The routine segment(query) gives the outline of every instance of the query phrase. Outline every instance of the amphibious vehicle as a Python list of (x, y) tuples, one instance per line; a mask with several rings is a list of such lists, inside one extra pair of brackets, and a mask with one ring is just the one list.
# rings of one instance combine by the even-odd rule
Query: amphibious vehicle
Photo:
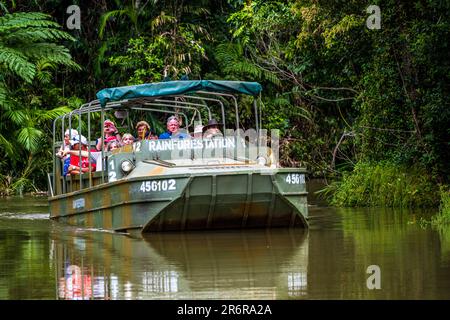
[[(74, 128), (85, 137), (89, 145), (87, 158), (91, 159), (96, 152), (93, 148), (96, 144), (94, 133), (102, 134), (104, 121), (114, 116), (121, 132), (133, 132), (136, 121), (143, 119), (153, 123), (162, 116), (175, 115), (180, 118), (185, 135), (183, 139), (141, 140), (109, 152), (102, 148), (98, 156), (101, 160), (94, 171), (89, 160), (90, 172), (74, 175), (63, 175), (63, 161), (54, 155), (52, 173), (48, 173), (50, 214), (51, 219), (78, 226), (125, 232), (139, 231), (143, 233), (168, 231), (287, 227), (308, 227), (307, 193), (305, 180), (306, 168), (280, 168), (277, 158), (277, 137), (268, 137), (261, 128), (261, 84), (254, 82), (208, 80), (184, 80), (103, 89), (97, 93), (97, 100), (92, 101), (69, 113), (55, 119), (53, 126), (53, 146), (55, 155), (63, 142), (65, 130)], [(240, 121), (237, 95), (246, 95), (252, 98), (255, 129), (244, 129)], [(204, 125), (215, 115), (220, 118), (221, 135), (210, 138), (194, 136), (191, 133), (195, 125)], [(233, 121), (226, 120), (231, 116)], [(82, 157), (80, 150), (80, 165)]]

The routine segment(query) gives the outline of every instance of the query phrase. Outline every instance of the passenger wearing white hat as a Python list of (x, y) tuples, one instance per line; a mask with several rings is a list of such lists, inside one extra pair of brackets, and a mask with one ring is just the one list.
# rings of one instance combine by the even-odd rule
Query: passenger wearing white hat
[(78, 136), (78, 131), (74, 129), (67, 129), (65, 132), (64, 137), (64, 141), (56, 155), (61, 158), (65, 160), (66, 159), (70, 156), (68, 155), (63, 155), (63, 151), (66, 150), (70, 150), (71, 143), (70, 142), (77, 134)]
[(194, 128), (193, 138), (202, 138), (203, 134), (203, 125), (199, 124), (201, 125), (196, 125)]
[[(87, 151), (88, 149), (88, 143), (86, 138), (82, 135), (76, 135), (70, 142), (72, 149), (70, 159), (70, 164), (67, 169), (68, 174), (72, 175), (77, 174), (84, 173), (89, 171), (89, 162), (88, 157), (81, 155), (81, 169), (80, 166), (80, 160), (79, 155), (74, 154), (73, 151), (80, 151), (78, 150)], [(97, 165), (91, 161), (90, 166), (92, 171), (95, 171)]]
[(79, 144), (81, 141), (81, 144), (86, 146), (88, 145), (87, 140), (83, 135), (77, 135), (73, 137), (73, 138), (70, 142), (70, 143), (72, 147), (76, 144)]

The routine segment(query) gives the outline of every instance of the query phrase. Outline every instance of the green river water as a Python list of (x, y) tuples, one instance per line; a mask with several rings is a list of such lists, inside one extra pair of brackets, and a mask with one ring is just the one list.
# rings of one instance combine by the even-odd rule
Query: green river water
[[(429, 217), (432, 212), (395, 211), (384, 209), (340, 209), (327, 207), (311, 200), (309, 230), (286, 229), (152, 234), (143, 238), (66, 226), (50, 220), (46, 198), (0, 198), (0, 299), (219, 299), (450, 299), (450, 229), (422, 228), (416, 221), (421, 217)], [(377, 266), (379, 270), (374, 273), (370, 266)], [(368, 283), (378, 285), (372, 289)]]

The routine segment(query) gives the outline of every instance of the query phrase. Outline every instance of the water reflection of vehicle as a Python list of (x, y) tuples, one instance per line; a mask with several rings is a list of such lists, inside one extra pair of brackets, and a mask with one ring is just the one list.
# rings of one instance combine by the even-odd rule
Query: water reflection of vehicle
[(58, 281), (58, 298), (63, 299), (241, 299), (274, 299), (297, 298), (307, 293), (307, 282), (308, 250), (307, 232), (302, 230), (275, 229), (262, 231), (229, 232), (223, 231), (212, 233), (201, 232), (152, 234), (143, 238), (132, 238), (113, 234), (96, 232), (82, 235), (75, 235), (59, 242), (55, 251), (55, 259)]
[[(247, 294), (249, 298), (262, 298), (273, 299), (289, 296), (301, 296), (306, 293), (307, 285), (307, 268), (308, 250), (307, 233), (290, 230), (275, 230), (261, 231), (254, 230), (243, 232), (222, 232), (218, 235), (207, 233), (175, 234), (147, 234), (144, 238), (155, 251), (173, 264), (180, 265), (180, 272), (189, 282), (189, 288), (192, 292), (191, 298), (214, 298), (218, 299), (229, 298), (239, 298), (241, 294)], [(210, 287), (204, 285), (211, 282)]]
[(92, 299), (92, 282), (90, 274), (83, 274), (80, 267), (77, 265), (69, 265), (65, 268), (64, 277), (58, 278), (58, 297), (61, 299), (73, 300)]

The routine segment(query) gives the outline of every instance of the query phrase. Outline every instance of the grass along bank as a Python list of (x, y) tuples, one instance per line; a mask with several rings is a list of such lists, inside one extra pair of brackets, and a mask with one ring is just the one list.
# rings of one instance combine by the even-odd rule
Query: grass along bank
[(448, 186), (441, 186), (440, 191), (440, 196), (441, 200), (439, 209), (439, 213), (431, 218), (431, 225), (436, 226), (447, 224), (450, 224), (450, 187)]
[[(328, 199), (331, 205), (337, 206), (350, 207), (375, 206), (412, 208), (425, 207), (438, 207), (442, 193), (439, 192), (439, 187), (434, 183), (429, 175), (422, 169), (418, 167), (406, 167), (387, 162), (374, 163), (366, 162), (358, 162), (353, 171), (344, 173), (341, 180), (333, 182), (321, 191)], [(447, 197), (445, 204), (448, 209), (449, 201)]]

